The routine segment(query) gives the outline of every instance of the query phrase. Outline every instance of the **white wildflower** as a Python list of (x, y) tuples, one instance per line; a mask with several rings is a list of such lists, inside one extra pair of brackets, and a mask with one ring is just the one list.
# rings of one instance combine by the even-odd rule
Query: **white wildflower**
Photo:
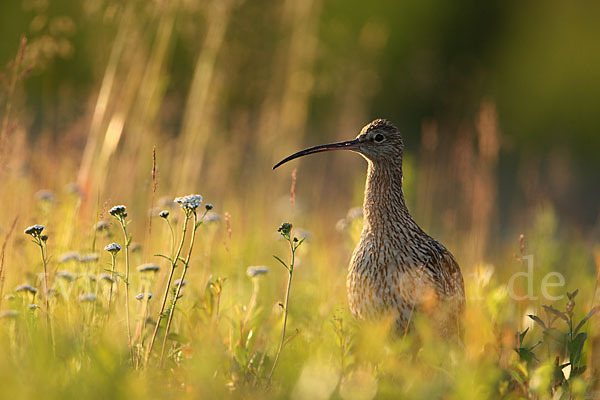
[(51, 202), (53, 201), (55, 196), (54, 194), (55, 193), (50, 190), (41, 190), (35, 193), (35, 198), (42, 201), (46, 201)]
[(66, 280), (69, 281), (73, 281), (75, 280), (75, 276), (71, 273), (67, 271), (58, 271), (56, 275), (57, 278), (61, 278)]
[(110, 274), (106, 273), (102, 273), (98, 275), (97, 279), (100, 281), (107, 281), (107, 282), (112, 284), (115, 281)]
[(88, 293), (80, 296), (79, 299), (80, 302), (95, 302), (97, 298), (98, 297), (94, 294), (92, 293)]
[(110, 214), (116, 218), (123, 218), (127, 217), (126, 206), (122, 205), (118, 205), (113, 207), (109, 210), (109, 214)]
[(122, 248), (119, 244), (115, 243), (108, 244), (110, 245), (105, 246), (104, 250), (109, 252), (114, 255), (116, 255)]
[(201, 204), (203, 199), (202, 195), (192, 194), (188, 196), (178, 197), (173, 200), (180, 205), (182, 209), (187, 212), (190, 211), (195, 211)]
[(72, 252), (67, 252), (60, 255), (58, 259), (59, 263), (63, 263), (74, 260), (75, 261), (79, 261), (80, 255), (78, 252), (70, 251)]
[(150, 263), (146, 263), (148, 264), (143, 264), (137, 267), (137, 270), (142, 273), (151, 272), (157, 272), (161, 269), (160, 268), (158, 265)]
[(90, 254), (81, 255), (79, 259), (80, 262), (83, 263), (89, 263), (98, 261), (99, 257), (100, 256), (96, 253), (88, 253)]
[(246, 271), (247, 276), (251, 278), (256, 277), (262, 275), (268, 274), (270, 270), (268, 267), (264, 266), (249, 266)]
[(21, 284), (14, 289), (16, 293), (21, 292), (27, 292), (32, 294), (36, 294), (38, 291), (37, 289), (28, 284)]
[(28, 227), (24, 231), (25, 234), (28, 234), (34, 237), (39, 237), (41, 233), (45, 228), (43, 225), (36, 224)]

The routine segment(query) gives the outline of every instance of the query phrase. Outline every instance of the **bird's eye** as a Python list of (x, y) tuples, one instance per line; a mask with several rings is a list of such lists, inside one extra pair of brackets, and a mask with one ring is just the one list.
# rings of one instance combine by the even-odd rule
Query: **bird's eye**
[(378, 142), (379, 143), (383, 141), (384, 140), (384, 136), (381, 134), (377, 134), (374, 138), (375, 142)]

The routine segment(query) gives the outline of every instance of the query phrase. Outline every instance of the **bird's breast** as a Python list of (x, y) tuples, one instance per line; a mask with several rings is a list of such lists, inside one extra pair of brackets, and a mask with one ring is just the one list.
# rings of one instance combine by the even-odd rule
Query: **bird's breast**
[(387, 240), (383, 237), (377, 237), (370, 233), (363, 233), (350, 261), (347, 282), (347, 286), (350, 309), (357, 318), (366, 319), (378, 318), (386, 314), (396, 314), (400, 323), (409, 317), (412, 306), (410, 299), (410, 293), (418, 277), (413, 276), (414, 272), (409, 266), (414, 263), (411, 255), (406, 253), (391, 240)]

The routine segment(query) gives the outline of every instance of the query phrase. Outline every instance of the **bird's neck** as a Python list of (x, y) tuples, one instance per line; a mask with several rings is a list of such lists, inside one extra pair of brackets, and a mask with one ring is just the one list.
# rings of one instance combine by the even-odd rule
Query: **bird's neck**
[(401, 162), (384, 164), (375, 162), (369, 160), (364, 202), (364, 229), (371, 231), (377, 230), (382, 231), (388, 230), (389, 233), (397, 231), (400, 226), (409, 230), (420, 230), (410, 215), (404, 197), (402, 183), (403, 175)]

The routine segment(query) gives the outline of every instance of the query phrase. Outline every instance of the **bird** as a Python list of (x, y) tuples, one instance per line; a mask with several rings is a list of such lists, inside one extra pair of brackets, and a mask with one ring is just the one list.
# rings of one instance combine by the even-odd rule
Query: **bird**
[(354, 317), (360, 320), (378, 320), (390, 318), (397, 333), (407, 333), (417, 313), (425, 315), (434, 329), (443, 338), (460, 340), (460, 319), (465, 306), (465, 295), (463, 277), (456, 259), (444, 245), (427, 234), (415, 221), (408, 210), (403, 191), (403, 171), (402, 167), (404, 144), (400, 131), (389, 120), (377, 119), (363, 127), (356, 139), (311, 147), (292, 154), (275, 165), (273, 169), (296, 158), (315, 153), (339, 150), (350, 150), (363, 156), (368, 163), (363, 206), (363, 225), (360, 238), (351, 256), (346, 282), (349, 307)]

